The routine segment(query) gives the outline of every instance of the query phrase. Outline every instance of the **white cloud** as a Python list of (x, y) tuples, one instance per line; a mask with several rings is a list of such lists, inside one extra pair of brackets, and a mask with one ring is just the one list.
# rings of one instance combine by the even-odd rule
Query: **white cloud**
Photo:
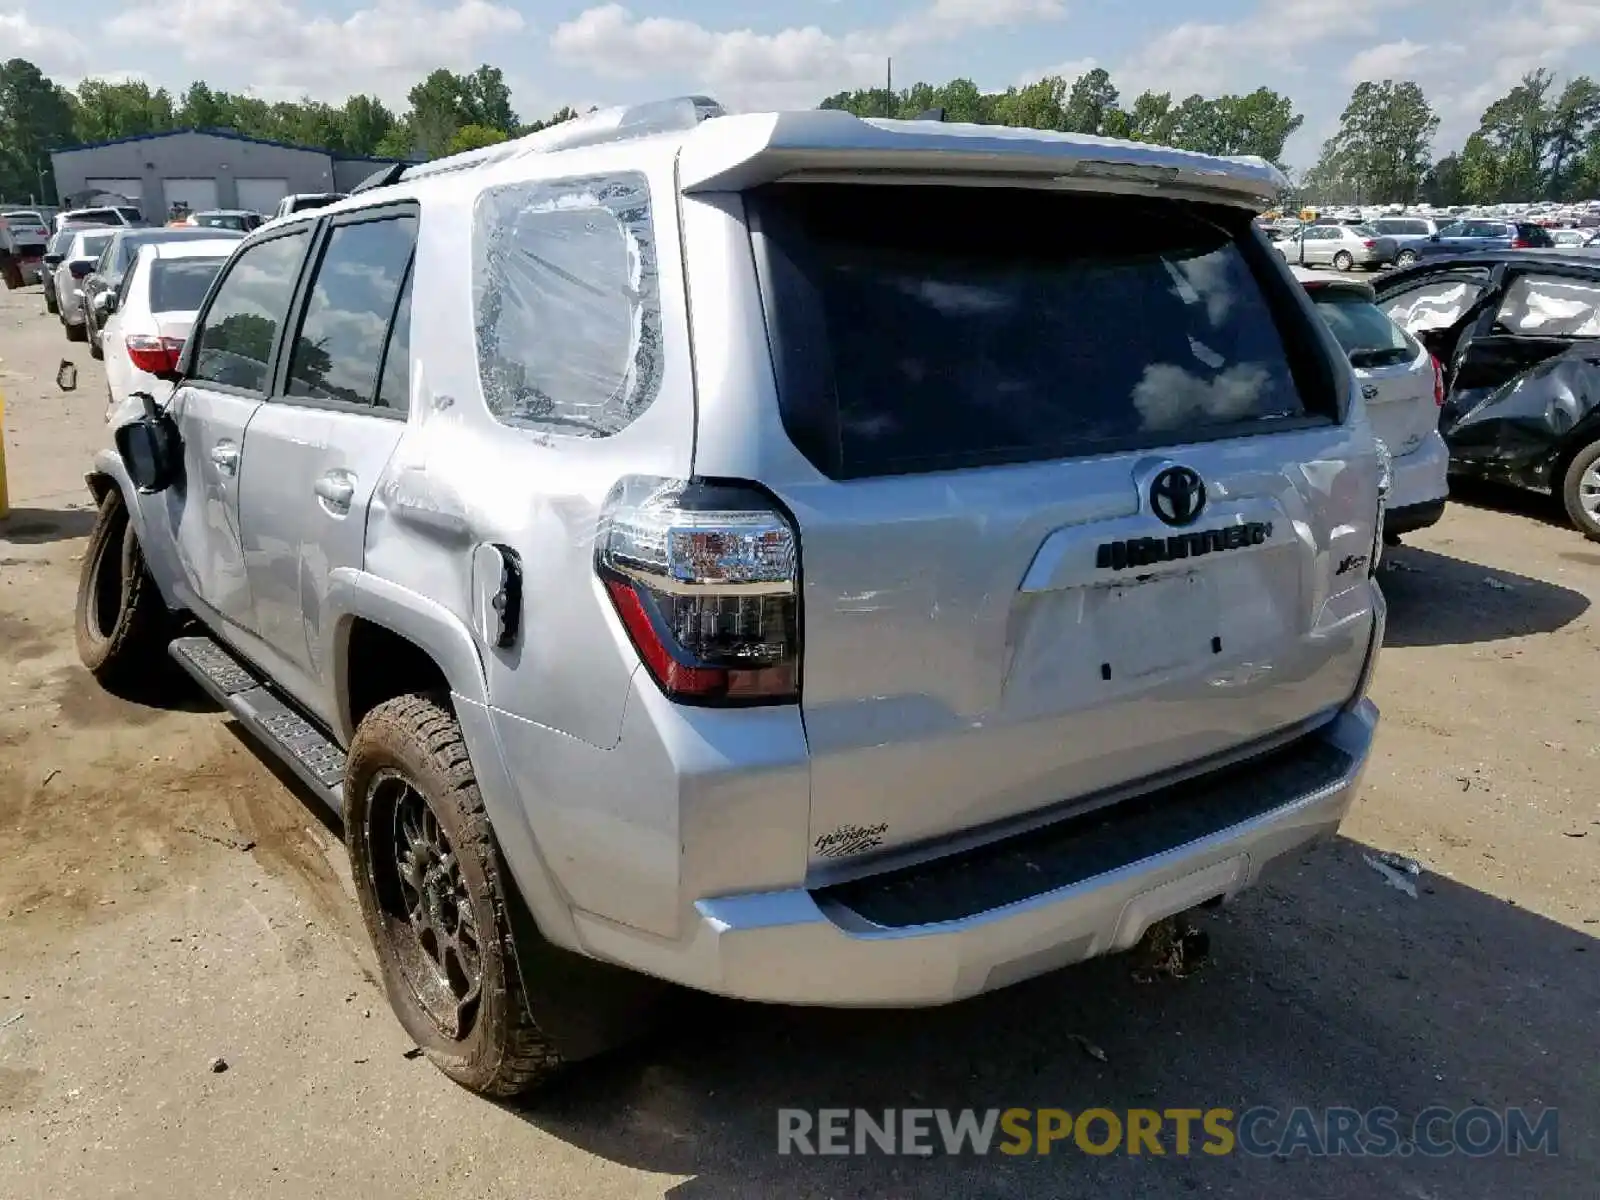
[(927, 9), (885, 27), (834, 35), (814, 25), (763, 33), (750, 29), (717, 31), (683, 18), (639, 17), (618, 2), (591, 8), (554, 29), (550, 46), (564, 61), (580, 63), (599, 74), (619, 79), (674, 73), (694, 78), (717, 92), (720, 99), (733, 104), (811, 104), (830, 91), (875, 84), (884, 77), (885, 57), (915, 44), (953, 40), (968, 31), (1062, 18), (1066, 10), (1060, 0), (935, 0)]
[(1304, 57), (1317, 52), (1319, 43), (1377, 31), (1379, 14), (1400, 7), (1391, 0), (1342, 0), (1337, 5), (1318, 0), (1283, 0), (1263, 6), (1239, 21), (1223, 23), (1185, 22), (1155, 37), (1112, 74), (1115, 80), (1127, 79), (1126, 90), (1133, 94), (1148, 88), (1172, 93), (1175, 98), (1197, 92), (1205, 94), (1254, 90), (1269, 72), (1299, 73)]
[(1346, 80), (1353, 84), (1365, 81), (1397, 80), (1410, 77), (1432, 51), (1430, 46), (1405, 39), (1373, 46), (1355, 55), (1345, 67), (1344, 75)]
[[(487, 0), (455, 0), (439, 5), (424, 0), (377, 0), (343, 18), (310, 15), (292, 0), (142, 0), (111, 19), (106, 30), (117, 45), (169, 45), (215, 87), (248, 90), (270, 97), (297, 98), (303, 94), (337, 101), (356, 91), (372, 91), (391, 101), (401, 100), (420, 75), (439, 67), (462, 69), (477, 65), (491, 49), (505, 49), (496, 40), (523, 30), (525, 21), (515, 9)], [(224, 62), (244, 74), (241, 81), (216, 69)]]
[(1025, 87), (1049, 77), (1058, 77), (1071, 83), (1100, 64), (1092, 56), (1065, 61), (1051, 66), (1025, 72), (1017, 81), (1017, 87)]
[(65, 29), (39, 24), (31, 19), (26, 8), (0, 13), (0, 53), (4, 58), (21, 57), (33, 62), (47, 74), (60, 70), (76, 68), (84, 59), (84, 45), (75, 34)]

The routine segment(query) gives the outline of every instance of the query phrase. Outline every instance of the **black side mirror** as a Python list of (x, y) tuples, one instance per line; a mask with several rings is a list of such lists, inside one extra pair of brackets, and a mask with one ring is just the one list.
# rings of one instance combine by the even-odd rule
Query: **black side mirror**
[(114, 436), (117, 448), (136, 488), (142, 494), (154, 494), (165, 490), (178, 480), (182, 470), (182, 442), (175, 420), (157, 408), (154, 399), (149, 393), (135, 392), (134, 396), (143, 401), (145, 412), (138, 420), (118, 428)]
[(110, 315), (116, 311), (117, 303), (117, 296), (115, 292), (107, 290), (97, 293), (93, 303), (97, 310), (103, 314)]

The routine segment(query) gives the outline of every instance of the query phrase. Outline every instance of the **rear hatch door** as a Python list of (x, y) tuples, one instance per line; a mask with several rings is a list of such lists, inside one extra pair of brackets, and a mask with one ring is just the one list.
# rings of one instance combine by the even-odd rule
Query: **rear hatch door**
[(1369, 644), (1372, 592), (1362, 565), (1373, 543), (1377, 470), (1368, 429), (1339, 423), (1350, 376), (1302, 293), (1249, 227), (1249, 211), (1214, 205), (990, 187), (831, 182), (766, 185), (746, 195), (788, 449), (805, 457), (805, 469), (785, 470), (775, 449), (761, 478), (788, 506), (798, 526), (804, 575), (802, 705), (812, 757), (812, 861), (822, 869), (839, 853), (947, 844), (950, 837), (1068, 810), (1260, 747), (1330, 713), (1354, 693)]

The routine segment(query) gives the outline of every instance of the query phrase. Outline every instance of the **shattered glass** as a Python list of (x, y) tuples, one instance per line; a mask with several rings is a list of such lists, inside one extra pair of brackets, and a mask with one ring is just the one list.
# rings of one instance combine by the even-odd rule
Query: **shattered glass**
[(655, 399), (662, 378), (663, 352), (655, 243), (647, 180), (640, 174), (519, 183), (486, 190), (477, 200), (474, 218), (474, 316), (481, 385), (490, 411), (504, 423), (549, 433), (596, 437), (613, 435), (637, 419)]

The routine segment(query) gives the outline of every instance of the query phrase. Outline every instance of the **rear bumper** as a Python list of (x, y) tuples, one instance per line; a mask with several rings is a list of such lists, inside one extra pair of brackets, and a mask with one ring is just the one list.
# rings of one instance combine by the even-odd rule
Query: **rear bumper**
[(1386, 509), (1384, 521), (1384, 532), (1388, 535), (1401, 535), (1432, 526), (1442, 518), (1446, 503), (1444, 498), (1398, 508)]
[[(1134, 946), (1153, 922), (1218, 898), (1228, 898), (1257, 880), (1265, 863), (1334, 833), (1357, 793), (1379, 715), (1370, 701), (1360, 700), (1311, 735), (1245, 766), (1187, 782), (1150, 797), (991, 846), (886, 876), (820, 889), (801, 888), (700, 900), (683, 939), (665, 941), (581, 911), (574, 912), (578, 935), (589, 953), (699, 989), (752, 1000), (837, 1006), (919, 1007), (955, 1001), (1079, 961)], [(1044, 888), (1019, 897), (1033, 871)]]
[[(1391, 481), (1385, 525), (1386, 532), (1403, 532), (1437, 522), (1448, 494), (1449, 451), (1441, 435), (1434, 430), (1426, 436), (1418, 447), (1409, 453), (1393, 458), (1391, 466)], [(1396, 522), (1426, 515), (1430, 510), (1433, 515), (1419, 524), (1404, 526)]]

